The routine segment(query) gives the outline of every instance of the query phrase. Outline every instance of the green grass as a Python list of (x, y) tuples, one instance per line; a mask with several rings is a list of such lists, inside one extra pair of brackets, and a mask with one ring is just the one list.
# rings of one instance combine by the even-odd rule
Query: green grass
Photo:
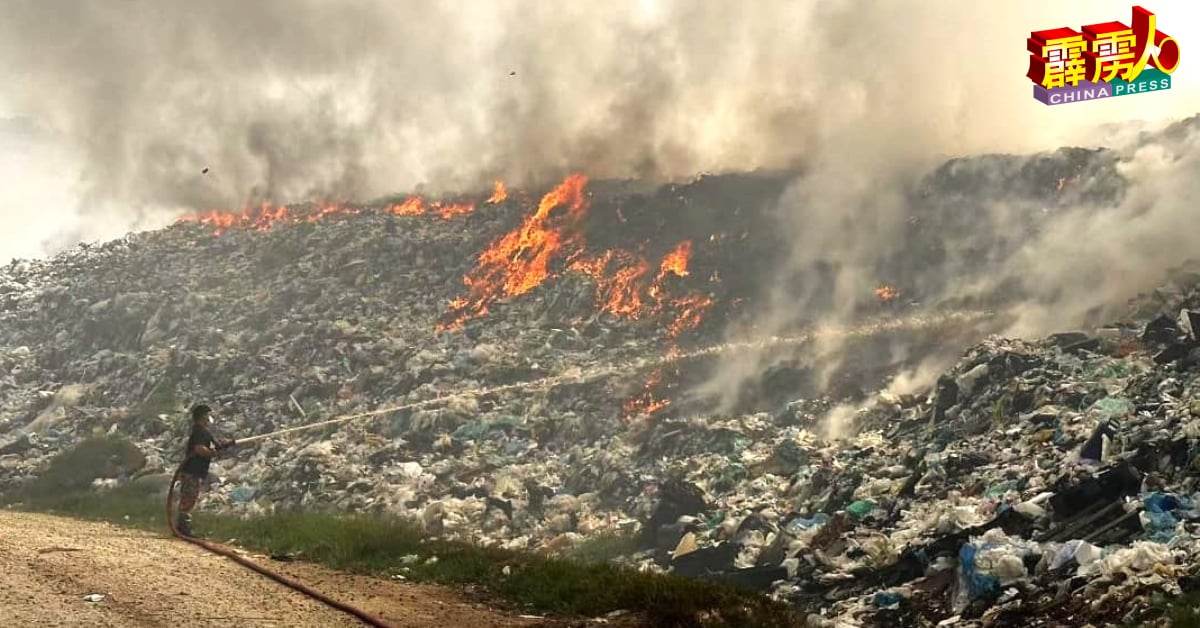
[[(593, 617), (619, 610), (641, 613), (652, 626), (802, 626), (802, 620), (791, 610), (764, 597), (713, 583), (658, 574), (645, 574), (603, 562), (632, 548), (632, 539), (621, 536), (597, 537), (574, 548), (560, 559), (428, 538), (413, 524), (403, 520), (314, 513), (279, 514), (244, 518), (198, 513), (194, 516), (197, 531), (208, 538), (271, 555), (288, 554), (339, 570), (385, 576), (399, 574), (411, 581), (480, 588), (514, 611)], [(106, 492), (59, 493), (13, 503), (6, 499), (12, 507), (120, 524), (166, 534), (164, 503), (161, 494), (129, 484)]]
[(621, 556), (631, 554), (637, 551), (636, 537), (629, 534), (603, 534), (587, 538), (567, 550), (566, 554), (569, 558), (586, 563), (607, 563)]

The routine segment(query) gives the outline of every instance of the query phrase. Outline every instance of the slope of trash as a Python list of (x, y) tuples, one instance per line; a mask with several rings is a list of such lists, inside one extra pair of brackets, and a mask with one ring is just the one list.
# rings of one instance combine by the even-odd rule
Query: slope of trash
[[(444, 201), (399, 197), (363, 205), (311, 205), (192, 217), (170, 228), (74, 249), (48, 260), (17, 261), (0, 270), (0, 493), (26, 485), (66, 448), (93, 435), (116, 434), (131, 438), (142, 453), (95, 470), (97, 490), (127, 482), (160, 483), (179, 460), (189, 404), (206, 401), (218, 407), (217, 431), (232, 436), (259, 434), (342, 415), (423, 402), (427, 405), (246, 447), (217, 462), (203, 508), (237, 513), (314, 507), (415, 517), (432, 533), (504, 548), (556, 552), (605, 534), (632, 536), (639, 550), (618, 559), (626, 564), (736, 583), (790, 601), (825, 619), (873, 625), (924, 625), (950, 619), (1053, 624), (1138, 618), (1154, 595), (1187, 589), (1200, 556), (1192, 521), (1200, 519), (1194, 472), (1200, 413), (1195, 391), (1200, 365), (1200, 278), (1184, 273), (1137, 304), (1125, 322), (1032, 342), (989, 337), (989, 321), (919, 303), (959, 278), (989, 271), (945, 246), (966, 242), (979, 261), (1003, 255), (1053, 207), (1086, 201), (1101, 209), (1119, 202), (1124, 188), (1110, 151), (1065, 149), (1033, 157), (985, 156), (949, 161), (912, 190), (907, 248), (879, 266), (879, 281), (862, 289), (881, 296), (848, 329), (869, 329), (846, 340), (841, 370), (829, 381), (783, 359), (751, 383), (733, 411), (718, 412), (688, 386), (711, 377), (725, 329), (755, 312), (788, 245), (772, 215), (794, 173), (725, 174), (654, 188), (573, 175), (548, 191), (504, 190)], [(963, 358), (924, 394), (871, 397), (897, 371), (948, 347), (963, 350)], [(972, 207), (1001, 198), (1010, 203), (1016, 234), (962, 219)], [(838, 443), (822, 438), (819, 420), (850, 403), (854, 436)], [(799, 313), (793, 329), (802, 336), (820, 311)], [(903, 358), (889, 357), (893, 340), (909, 348)]]

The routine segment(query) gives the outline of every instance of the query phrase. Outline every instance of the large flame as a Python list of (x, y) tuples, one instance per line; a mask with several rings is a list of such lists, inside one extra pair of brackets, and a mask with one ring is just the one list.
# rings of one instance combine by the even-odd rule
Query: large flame
[[(668, 353), (676, 353), (682, 334), (699, 326), (714, 301), (709, 295), (694, 291), (679, 296), (679, 279), (689, 277), (693, 243), (689, 240), (681, 241), (654, 265), (643, 253), (620, 249), (589, 251), (582, 232), (583, 223), (589, 208), (584, 189), (588, 179), (577, 174), (570, 176), (542, 199), (536, 211), (527, 217), (520, 226), (494, 242), (479, 255), (477, 265), (463, 279), (467, 293), (451, 302), (447, 323), (438, 326), (439, 330), (460, 328), (465, 322), (488, 314), (490, 306), (501, 298), (522, 296), (561, 272), (582, 273), (595, 283), (595, 309), (617, 318), (629, 320), (654, 320), (664, 326), (669, 343)], [(649, 415), (666, 408), (670, 401), (658, 395), (664, 373), (656, 372), (646, 382), (640, 393), (623, 404), (625, 417)], [(504, 199), (503, 188), (498, 184), (493, 198)], [(626, 222), (618, 209), (618, 221)], [(566, 208), (555, 215), (554, 209)]]
[[(438, 329), (456, 329), (466, 321), (488, 314), (489, 306), (499, 299), (523, 295), (540, 285), (549, 277), (551, 262), (562, 257), (565, 251), (573, 248), (580, 239), (577, 224), (586, 214), (587, 200), (583, 190), (588, 179), (579, 173), (568, 177), (556, 188), (543, 197), (536, 212), (526, 217), (521, 225), (492, 244), (479, 255), (476, 267), (462, 279), (468, 294), (450, 303), (453, 320)], [(565, 205), (566, 212), (552, 217), (552, 210)]]
[[(450, 303), (448, 322), (438, 326), (439, 330), (460, 328), (466, 321), (484, 316), (496, 301), (526, 294), (562, 272), (576, 272), (590, 277), (595, 285), (597, 311), (628, 320), (651, 320), (663, 326), (669, 343), (669, 354), (676, 354), (682, 334), (699, 326), (714, 301), (710, 296), (694, 291), (678, 296), (679, 279), (689, 277), (693, 243), (689, 240), (681, 241), (654, 266), (643, 253), (620, 249), (588, 251), (582, 229), (588, 210), (587, 177), (574, 173), (543, 197), (536, 210), (524, 219), (519, 227), (501, 237), (479, 254), (476, 266), (462, 279), (467, 292)], [(178, 221), (212, 227), (216, 235), (235, 228), (266, 231), (280, 224), (315, 223), (332, 217), (360, 214), (365, 210), (334, 202), (293, 207), (264, 203), (258, 207), (247, 206), (240, 212), (209, 211), (186, 216)], [(389, 216), (436, 216), (447, 219), (475, 212), (475, 204), (426, 200), (416, 195), (375, 210)], [(647, 379), (643, 391), (623, 405), (626, 416), (652, 414), (670, 405), (669, 399), (659, 398), (656, 392), (664, 378), (660, 370)], [(485, 204), (501, 204), (509, 198), (504, 182), (497, 179)], [(617, 220), (623, 225), (627, 218), (617, 209)], [(715, 271), (709, 280), (718, 281)]]
[(642, 280), (649, 272), (650, 266), (644, 258), (625, 251), (611, 250), (591, 258), (583, 257), (571, 263), (570, 269), (590, 276), (596, 283), (596, 304), (598, 309), (621, 318), (638, 319), (647, 313), (642, 296), (643, 291)]
[[(479, 255), (477, 266), (462, 279), (468, 293), (450, 303), (450, 322), (440, 325), (439, 330), (458, 328), (467, 321), (486, 315), (491, 305), (501, 298), (520, 296), (532, 290), (554, 276), (556, 262), (562, 261), (566, 270), (587, 275), (596, 283), (596, 308), (615, 317), (632, 320), (665, 319), (669, 337), (673, 344), (682, 333), (697, 326), (713, 300), (697, 293), (672, 298), (666, 285), (672, 277), (687, 277), (693, 244), (688, 240), (683, 241), (661, 258), (656, 272), (643, 254), (615, 248), (589, 254), (581, 229), (589, 207), (585, 193), (586, 177), (576, 174), (570, 176), (541, 200), (537, 210), (518, 227), (495, 242)], [(552, 210), (563, 206), (567, 208), (560, 216), (551, 217)]]

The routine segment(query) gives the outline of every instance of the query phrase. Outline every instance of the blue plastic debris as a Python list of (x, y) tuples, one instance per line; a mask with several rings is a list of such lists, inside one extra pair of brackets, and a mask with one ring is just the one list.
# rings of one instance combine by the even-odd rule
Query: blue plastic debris
[(1167, 512), (1153, 512), (1147, 511), (1143, 513), (1144, 517), (1143, 526), (1145, 529), (1147, 539), (1153, 541), (1163, 543), (1168, 543), (1174, 539), (1178, 521), (1173, 515)]
[(1161, 513), (1168, 512), (1180, 509), (1190, 509), (1191, 505), (1187, 498), (1181, 498), (1172, 494), (1157, 492), (1153, 492), (1145, 495), (1142, 499), (1143, 505), (1146, 511), (1153, 513)]
[(875, 594), (873, 601), (874, 605), (879, 608), (897, 608), (902, 602), (904, 598), (899, 594), (891, 592), (880, 591)]
[(972, 544), (968, 543), (963, 545), (960, 551), (960, 562), (962, 578), (967, 588), (969, 599), (978, 599), (982, 597), (999, 591), (999, 580), (993, 576), (979, 573), (976, 563), (976, 555), (979, 549)]
[(792, 534), (797, 534), (802, 532), (825, 524), (829, 521), (829, 517), (823, 513), (818, 513), (811, 518), (797, 518), (792, 520), (786, 524), (785, 529)]
[(252, 500), (255, 494), (255, 492), (253, 488), (246, 486), (236, 486), (229, 492), (230, 499), (236, 503), (246, 503)]

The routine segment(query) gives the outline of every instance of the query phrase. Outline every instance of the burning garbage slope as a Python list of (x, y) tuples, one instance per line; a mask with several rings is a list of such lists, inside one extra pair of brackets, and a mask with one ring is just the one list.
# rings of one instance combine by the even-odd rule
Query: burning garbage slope
[[(1123, 188), (1108, 151), (1065, 151), (1031, 157), (988, 156), (958, 160), (931, 174), (913, 192), (910, 246), (863, 286), (862, 320), (821, 332), (819, 304), (795, 314), (795, 335), (753, 347), (779, 354), (728, 413), (689, 393), (726, 348), (704, 352), (780, 278), (771, 272), (790, 247), (771, 213), (792, 173), (725, 174), (649, 190), (575, 175), (537, 192), (500, 187), (453, 199), (404, 197), (370, 204), (319, 204), (193, 217), (169, 229), (6, 267), (1, 275), (0, 489), (12, 490), (38, 475), (57, 453), (96, 433), (124, 434), (143, 452), (92, 477), (98, 486), (153, 480), (171, 467), (183, 432), (182, 409), (195, 400), (216, 401), (221, 432), (249, 435), (382, 407), (443, 400), (332, 430), (267, 443), (216, 463), (213, 507), (238, 512), (317, 506), (416, 517), (429, 531), (511, 548), (556, 551), (598, 534), (635, 534), (641, 550), (622, 559), (640, 566), (734, 581), (826, 613), (860, 619), (1013, 613), (1040, 607), (1063, 566), (1080, 570), (1081, 586), (1126, 601), (1178, 580), (1197, 562), (1185, 535), (1190, 476), (1159, 435), (1189, 428), (1180, 403), (1192, 393), (1194, 339), (1175, 313), (1199, 305), (1186, 278), (1117, 328), (1042, 342), (980, 341), (980, 320), (916, 303), (983, 273), (1025, 233), (965, 219), (971, 209), (1003, 198), (1031, 232), (1070, 194), (1088, 194), (1102, 208), (1119, 200)], [(927, 395), (870, 395), (924, 354), (977, 344)], [(843, 367), (827, 380), (782, 346), (808, 348), (820, 337), (838, 337)], [(1074, 462), (1101, 416), (1120, 420), (1099, 456), (1119, 472)], [(1166, 511), (1175, 521), (1170, 574), (1145, 572), (1143, 557), (1163, 558), (1161, 548), (1141, 545), (1145, 535), (1166, 539)], [(820, 423), (836, 413), (853, 426), (848, 443), (822, 437)], [(1130, 468), (1155, 477), (1167, 502), (1133, 484)], [(1079, 504), (1097, 494), (1110, 511), (1080, 513)], [(553, 387), (497, 388), (559, 375)], [(1153, 334), (1142, 331), (1159, 312), (1172, 312)], [(1022, 296), (1016, 291), (988, 295), (987, 306)], [(1051, 553), (1045, 569), (1014, 564)], [(978, 264), (952, 276), (964, 252)], [(998, 555), (1007, 572), (971, 557)]]

